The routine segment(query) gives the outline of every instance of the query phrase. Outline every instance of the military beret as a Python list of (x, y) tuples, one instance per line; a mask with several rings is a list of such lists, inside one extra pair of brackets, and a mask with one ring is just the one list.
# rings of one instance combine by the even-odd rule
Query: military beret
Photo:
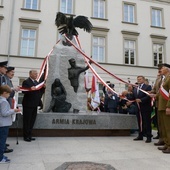
[(7, 65), (8, 61), (2, 61), (4, 62), (0, 62), (0, 67), (7, 67)]
[(163, 66), (166, 67), (170, 68), (170, 65), (166, 63), (163, 63)]
[(7, 72), (9, 72), (16, 69), (14, 68), (16, 67), (9, 67), (11, 66), (7, 67)]

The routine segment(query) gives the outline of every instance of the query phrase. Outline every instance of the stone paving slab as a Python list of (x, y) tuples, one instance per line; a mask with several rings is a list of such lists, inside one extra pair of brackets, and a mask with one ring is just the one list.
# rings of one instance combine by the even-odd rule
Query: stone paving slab
[(116, 169), (112, 167), (112, 166), (108, 164), (104, 164), (91, 162), (66, 162), (59, 167), (54, 170), (116, 170)]

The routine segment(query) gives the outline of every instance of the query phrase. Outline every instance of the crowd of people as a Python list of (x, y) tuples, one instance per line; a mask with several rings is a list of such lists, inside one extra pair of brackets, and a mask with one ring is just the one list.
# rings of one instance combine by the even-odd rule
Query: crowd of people
[[(136, 115), (138, 124), (138, 136), (133, 141), (138, 141), (142, 140), (146, 137), (145, 143), (149, 143), (154, 139), (159, 139), (158, 143), (154, 143), (155, 146), (159, 146), (158, 149), (165, 153), (170, 153), (170, 65), (165, 63), (163, 64), (158, 64), (158, 73), (153, 87), (149, 84), (146, 78), (142, 75), (137, 76), (137, 81), (135, 85), (129, 83), (127, 90), (123, 91), (121, 95), (118, 95), (109, 89), (104, 86), (103, 89), (104, 99), (102, 96), (100, 102), (99, 107), (94, 109), (90, 105), (90, 99), (88, 99), (88, 109), (96, 111), (99, 110), (102, 112), (114, 113), (127, 114), (131, 114)], [(158, 130), (157, 136), (153, 137), (152, 132), (152, 122), (156, 126)], [(105, 82), (114, 90), (114, 85), (109, 81)], [(151, 116), (153, 112), (155, 112), (154, 121), (152, 120)]]
[[(145, 143), (150, 143), (152, 140), (152, 129), (151, 114), (153, 110), (153, 100), (155, 104), (154, 106), (156, 117), (156, 123), (158, 130), (158, 135), (154, 138), (160, 140), (156, 143), (153, 144), (160, 147), (157, 148), (164, 153), (170, 153), (170, 86), (170, 65), (165, 63), (158, 65), (158, 73), (157, 78), (155, 81), (154, 87), (151, 87), (146, 80), (144, 76), (141, 75), (137, 76), (137, 81), (135, 85), (129, 83), (127, 90), (123, 91), (121, 96), (114, 92), (114, 85), (109, 81), (106, 82), (110, 88), (103, 87), (103, 91), (104, 97), (101, 97), (101, 101), (99, 107), (95, 109), (105, 112), (112, 113), (131, 114), (136, 115), (138, 124), (138, 135), (133, 141), (138, 141), (142, 140), (146, 137)], [(7, 61), (3, 62), (0, 62), (0, 163), (9, 163), (10, 161), (7, 156), (4, 155), (4, 153), (8, 153), (14, 151), (8, 148), (9, 144), (5, 143), (7, 139), (9, 128), (12, 124), (12, 115), (16, 115), (18, 113), (22, 111), (14, 105), (13, 99), (15, 92), (21, 89), (18, 87), (14, 87), (11, 79), (13, 78), (15, 67), (7, 67)], [(38, 74), (36, 70), (29, 70), (29, 77), (23, 81), (22, 86), (24, 95), (22, 103), (23, 111), (23, 138), (25, 142), (30, 142), (35, 140), (32, 135), (33, 127), (36, 119), (38, 106), (42, 107), (42, 103), (41, 98), (44, 92), (44, 88), (37, 90), (36, 87), (42, 81), (38, 82), (37, 79)], [(90, 97), (88, 100), (88, 106), (89, 110), (93, 110), (90, 104)]]
[[(13, 104), (15, 103), (14, 98), (15, 92), (19, 91), (21, 89), (18, 87), (13, 87), (12, 79), (14, 75), (14, 71), (15, 69), (16, 68), (7, 66), (8, 62), (9, 61), (3, 61), (5, 62), (0, 62), (0, 164), (3, 163), (9, 163), (10, 159), (6, 156), (3, 154), (6, 153), (13, 152), (13, 149), (9, 149), (9, 144), (6, 143), (7, 138), (9, 130), (9, 128), (12, 124), (14, 115), (16, 118), (16, 114), (21, 112), (21, 110)], [(24, 141), (29, 142), (33, 141), (36, 139), (32, 137), (32, 132), (34, 124), (36, 119), (38, 106), (42, 107), (42, 103), (41, 98), (44, 91), (43, 87), (39, 90), (36, 89), (36, 85), (37, 85), (41, 82), (37, 82), (37, 78), (38, 74), (36, 70), (30, 70), (29, 73), (29, 77), (25, 80), (24, 80), (22, 84), (22, 88), (26, 88), (23, 91), (24, 95), (22, 103), (23, 117), (23, 137)]]

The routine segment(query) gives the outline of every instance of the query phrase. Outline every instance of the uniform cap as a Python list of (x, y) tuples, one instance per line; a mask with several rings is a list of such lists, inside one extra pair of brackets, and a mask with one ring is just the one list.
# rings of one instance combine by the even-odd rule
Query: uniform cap
[(163, 66), (166, 67), (170, 68), (170, 65), (166, 63), (164, 63)]
[(4, 62), (0, 62), (0, 67), (7, 67), (7, 65), (8, 61), (2, 61)]
[(9, 67), (11, 66), (7, 67), (7, 72), (9, 72), (16, 69), (14, 68), (16, 67)]

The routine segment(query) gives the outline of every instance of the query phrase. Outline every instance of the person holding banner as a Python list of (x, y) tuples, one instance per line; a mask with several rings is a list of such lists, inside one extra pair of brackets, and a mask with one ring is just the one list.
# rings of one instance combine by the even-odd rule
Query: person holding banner
[[(156, 143), (153, 144), (156, 146), (160, 146), (165, 144), (162, 137), (161, 124), (162, 114), (159, 114), (158, 111), (158, 101), (159, 100), (155, 99), (155, 121), (158, 132), (157, 131), (157, 136), (152, 138), (154, 139), (158, 139), (160, 140)], [(160, 87), (163, 79), (163, 77), (161, 73), (162, 65), (163, 67), (162, 63), (160, 64), (158, 64), (158, 72), (157, 77), (155, 81), (155, 83), (150, 93), (150, 97), (155, 97), (159, 92)]]
[(24, 88), (27, 90), (21, 92), (24, 93), (23, 102), (22, 100), (23, 112), (23, 133), (24, 141), (29, 142), (30, 142), (33, 140), (35, 140), (36, 139), (32, 137), (32, 130), (36, 119), (37, 113), (37, 108), (40, 102), (41, 98), (41, 91), (39, 90), (37, 90), (36, 85), (40, 84), (36, 81), (38, 74), (36, 70), (30, 70), (29, 73), (29, 78), (23, 81), (22, 86), (22, 88)]
[(146, 136), (147, 138), (146, 143), (150, 143), (151, 141), (152, 135), (151, 130), (152, 132), (151, 125), (151, 114), (152, 110), (151, 101), (151, 97), (147, 94), (143, 92), (146, 91), (151, 91), (151, 89), (152, 89), (150, 85), (145, 84), (145, 77), (141, 75), (139, 76), (137, 76), (138, 87), (134, 89), (134, 95), (136, 103), (136, 105), (138, 108), (137, 116), (139, 131), (138, 137), (134, 139), (135, 141), (142, 140), (143, 140), (143, 136)]
[(156, 98), (158, 102), (158, 113), (161, 117), (161, 127), (162, 137), (165, 144), (163, 147), (158, 147), (159, 150), (162, 150), (163, 154), (164, 153), (170, 154), (170, 94), (169, 96), (170, 88), (170, 65), (165, 63), (164, 63), (162, 68), (161, 69), (161, 73), (164, 77), (160, 88), (159, 91), (159, 92), (156, 96)]

